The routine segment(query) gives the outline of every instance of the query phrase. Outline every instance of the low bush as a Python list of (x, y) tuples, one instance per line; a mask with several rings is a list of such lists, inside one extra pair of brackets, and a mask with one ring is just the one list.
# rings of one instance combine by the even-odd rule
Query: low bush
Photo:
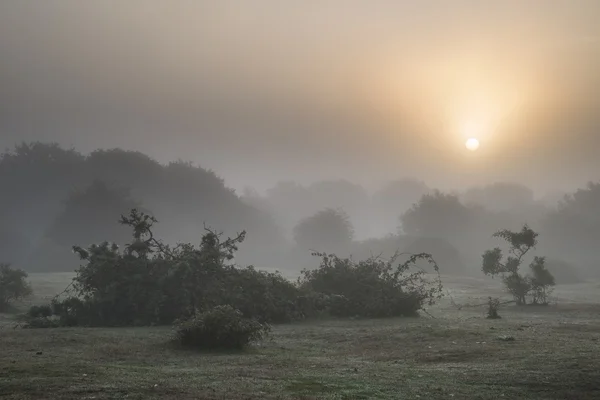
[(22, 328), (29, 329), (53, 328), (60, 327), (61, 325), (60, 321), (55, 318), (49, 317), (31, 317), (33, 318), (28, 318)]
[(500, 302), (498, 298), (494, 298), (490, 297), (488, 299), (488, 304), (487, 319), (499, 319), (501, 318), (498, 312), (500, 306)]
[[(73, 247), (84, 263), (77, 271), (66, 298), (56, 299), (52, 302), (52, 313), (62, 326), (139, 326), (172, 324), (176, 321), (195, 321), (199, 314), (220, 306), (230, 306), (245, 319), (263, 324), (288, 322), (327, 314), (342, 317), (379, 317), (415, 315), (426, 303), (431, 304), (441, 296), (441, 284), (437, 265), (430, 255), (424, 253), (411, 256), (407, 262), (394, 266), (397, 256), (388, 261), (373, 258), (358, 263), (332, 255), (318, 254), (322, 260), (319, 269), (304, 272), (301, 279), (294, 283), (275, 273), (256, 270), (252, 267), (240, 268), (231, 263), (239, 243), (244, 240), (245, 232), (232, 239), (222, 240), (219, 234), (208, 229), (199, 246), (183, 243), (171, 248), (155, 238), (151, 229), (156, 219), (133, 209), (128, 217), (122, 216), (121, 222), (133, 229), (133, 241), (122, 250), (117, 245), (106, 242), (86, 248)], [(413, 268), (418, 260), (430, 263), (438, 277), (435, 281), (428, 281), (426, 272)], [(32, 318), (49, 314), (47, 307), (31, 309)]]
[(176, 339), (182, 346), (200, 349), (242, 349), (252, 343), (264, 339), (270, 330), (269, 325), (261, 323), (254, 319), (244, 318), (242, 312), (228, 305), (223, 306), (217, 306), (207, 311), (196, 314), (190, 318), (176, 325)]
[(52, 316), (53, 312), (52, 311), (52, 307), (48, 305), (43, 305), (41, 306), (33, 306), (28, 310), (27, 315), (29, 318), (44, 318)]
[[(316, 270), (304, 270), (299, 280), (300, 286), (305, 290), (328, 295), (329, 310), (332, 315), (342, 317), (358, 316), (363, 317), (379, 317), (416, 316), (426, 303), (430, 305), (442, 296), (442, 289), (438, 266), (430, 255), (425, 253), (413, 255), (405, 262), (395, 266), (399, 254), (386, 261), (374, 257), (359, 263), (347, 258), (343, 259), (333, 255), (314, 253), (321, 258), (321, 265)], [(414, 270), (414, 265), (417, 260), (426, 260), (431, 264), (435, 272), (434, 279), (428, 279), (428, 275), (422, 270)]]

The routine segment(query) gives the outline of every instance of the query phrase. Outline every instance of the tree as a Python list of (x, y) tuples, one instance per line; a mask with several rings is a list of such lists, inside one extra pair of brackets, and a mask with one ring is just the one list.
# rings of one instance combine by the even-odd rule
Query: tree
[(298, 246), (304, 250), (313, 250), (326, 249), (333, 252), (346, 250), (353, 240), (354, 230), (349, 218), (347, 214), (341, 209), (336, 209), (328, 208), (318, 212), (312, 216), (304, 219), (295, 226), (293, 231), (295, 240)]
[[(261, 243), (260, 250), (254, 251), (255, 245), (238, 254), (240, 260), (266, 261), (263, 255), (281, 247), (285, 241), (274, 222), (263, 213), (246, 204), (214, 172), (186, 162), (180, 161), (164, 165), (142, 153), (117, 149), (97, 150), (86, 156), (72, 149), (65, 149), (54, 143), (25, 143), (0, 154), (0, 239), (9, 238), (0, 242), (0, 254), (6, 256), (5, 260), (28, 269), (72, 271), (74, 267), (71, 263), (71, 244), (82, 241), (99, 242), (101, 237), (117, 241), (124, 236), (112, 223), (115, 215), (140, 205), (131, 203), (124, 208), (120, 207), (109, 214), (102, 214), (111, 207), (91, 195), (95, 181), (104, 183), (108, 189), (103, 193), (114, 199), (128, 197), (124, 203), (138, 199), (144, 199), (144, 206), (154, 214), (163, 216), (165, 223), (161, 225), (161, 231), (170, 243), (202, 236), (204, 223), (220, 227), (228, 236), (245, 228), (252, 233), (250, 240)], [(79, 213), (87, 214), (82, 221), (77, 222)], [(127, 194), (123, 192), (120, 188), (127, 188)], [(73, 190), (86, 189), (72, 194)]]
[(11, 268), (9, 264), (0, 264), (0, 311), (6, 311), (12, 302), (20, 300), (32, 294), (31, 286), (24, 280), (28, 275), (23, 270)]
[(355, 230), (354, 232), (364, 236), (370, 227), (370, 218), (368, 211), (370, 201), (368, 192), (360, 185), (341, 179), (316, 182), (307, 187), (311, 199), (315, 208), (313, 212), (327, 208), (342, 209), (346, 212)]
[(77, 187), (85, 181), (85, 158), (79, 153), (72, 149), (64, 149), (55, 143), (45, 143), (36, 142), (20, 144), (0, 155), (0, 220), (2, 224), (1, 230), (14, 235), (12, 240), (18, 237), (19, 245), (24, 247), (21, 254), (15, 254), (15, 248), (10, 249), (10, 260), (20, 264), (25, 262), (30, 249), (38, 244), (62, 207), (62, 202), (73, 187)]
[(547, 239), (544, 252), (553, 258), (567, 260), (572, 264), (582, 269), (586, 269), (594, 276), (599, 276), (600, 272), (597, 267), (600, 258), (597, 251), (600, 234), (600, 182), (588, 184), (585, 188), (579, 189), (565, 197), (554, 210), (548, 213), (542, 222), (541, 229)]
[(541, 300), (546, 303), (547, 288), (554, 285), (554, 279), (544, 265), (545, 259), (541, 257), (535, 257), (530, 267), (534, 275), (533, 277), (522, 275), (519, 270), (525, 256), (530, 250), (534, 249), (538, 242), (537, 237), (540, 235), (525, 224), (520, 231), (516, 232), (504, 229), (496, 232), (493, 237), (505, 240), (509, 245), (509, 255), (504, 259), (502, 250), (498, 247), (486, 251), (483, 255), (482, 270), (484, 274), (492, 276), (500, 275), (507, 289), (513, 296), (518, 304), (527, 304), (526, 297), (534, 289), (534, 302)]
[(409, 235), (421, 237), (433, 237), (450, 238), (456, 236), (456, 232), (465, 232), (475, 220), (475, 210), (462, 204), (456, 195), (443, 193), (436, 189), (433, 193), (422, 196), (421, 199), (400, 217), (401, 226), (398, 229)]
[(59, 245), (70, 246), (74, 243), (98, 243), (110, 240), (123, 245), (129, 237), (128, 230), (117, 225), (114, 220), (114, 216), (126, 213), (132, 209), (141, 207), (139, 203), (131, 198), (129, 189), (125, 188), (110, 187), (103, 181), (95, 180), (91, 185), (82, 191), (72, 193), (65, 202), (65, 208), (48, 232), (48, 236)]
[(340, 208), (345, 210), (354, 226), (364, 232), (368, 231), (369, 219), (368, 211), (369, 203), (369, 195), (363, 187), (345, 180), (329, 180), (316, 182), (306, 186), (290, 181), (279, 182), (272, 188), (268, 190), (262, 204), (268, 204), (276, 219), (284, 228), (293, 231), (293, 227), (304, 218), (327, 208)]

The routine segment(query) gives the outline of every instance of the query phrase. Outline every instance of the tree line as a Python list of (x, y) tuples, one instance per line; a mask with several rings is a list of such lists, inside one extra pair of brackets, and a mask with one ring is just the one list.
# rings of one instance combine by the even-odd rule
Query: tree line
[(531, 189), (514, 183), (496, 183), (455, 193), (440, 192), (417, 180), (403, 179), (390, 183), (371, 195), (362, 186), (346, 181), (324, 181), (305, 186), (292, 182), (279, 183), (263, 195), (249, 189), (239, 196), (214, 172), (183, 161), (162, 164), (141, 153), (119, 149), (97, 150), (87, 155), (50, 143), (22, 143), (0, 155), (0, 259), (31, 271), (73, 271), (78, 265), (69, 248), (74, 243), (99, 243), (107, 239), (123, 245), (128, 237), (128, 230), (114, 224), (114, 216), (133, 208), (161, 217), (160, 234), (170, 244), (202, 236), (205, 226), (217, 227), (228, 235), (244, 229), (250, 232), (248, 243), (235, 255), (242, 263), (282, 269), (300, 269), (310, 262), (310, 251), (323, 251), (365, 258), (370, 254), (391, 255), (398, 249), (409, 252), (431, 251), (450, 273), (478, 274), (482, 249), (492, 246), (493, 240), (489, 234), (500, 227), (514, 230), (526, 222), (544, 237), (539, 247), (547, 256), (547, 265), (560, 283), (577, 276), (597, 276), (595, 243), (600, 231), (600, 183), (592, 183), (554, 202), (536, 200)]

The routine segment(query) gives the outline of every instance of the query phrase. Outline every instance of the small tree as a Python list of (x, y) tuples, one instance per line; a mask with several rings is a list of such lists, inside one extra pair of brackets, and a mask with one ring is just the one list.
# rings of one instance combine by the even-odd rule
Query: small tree
[(11, 268), (9, 264), (0, 264), (0, 311), (6, 311), (12, 302), (25, 298), (31, 294), (32, 290), (29, 284), (24, 280), (28, 276), (25, 271), (18, 269)]
[(534, 291), (534, 304), (541, 300), (545, 303), (548, 287), (554, 285), (554, 279), (549, 271), (545, 269), (543, 257), (536, 257), (530, 266), (534, 275), (533, 277), (522, 275), (519, 271), (520, 266), (522, 265), (524, 256), (537, 245), (537, 238), (539, 234), (531, 229), (526, 223), (519, 232), (515, 232), (505, 229), (497, 232), (492, 236), (503, 239), (510, 245), (509, 252), (510, 255), (503, 261), (503, 254), (501, 249), (497, 247), (492, 250), (487, 250), (483, 255), (482, 269), (485, 274), (493, 277), (497, 275), (502, 276), (503, 282), (508, 290), (513, 296), (518, 304), (526, 304), (526, 298), (529, 293)]

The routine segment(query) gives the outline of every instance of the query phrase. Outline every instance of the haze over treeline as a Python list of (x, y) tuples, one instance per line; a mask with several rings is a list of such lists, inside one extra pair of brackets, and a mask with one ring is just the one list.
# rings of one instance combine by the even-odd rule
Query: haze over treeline
[[(404, 176), (416, 176), (443, 190), (498, 181), (521, 181), (537, 191), (575, 188), (597, 177), (600, 119), (597, 89), (600, 85), (600, 2), (594, 0), (481, 2), (476, 0), (438, 1), (365, 1), (332, 0), (324, 2), (234, 1), (164, 1), (127, 2), (112, 0), (0, 1), (0, 88), (0, 149), (24, 140), (57, 141), (89, 153), (97, 148), (117, 147), (144, 152), (163, 163), (182, 158), (216, 170), (237, 191), (250, 184), (262, 192), (280, 180), (294, 180), (306, 185), (319, 180), (344, 178), (373, 190), (385, 182)], [(462, 126), (471, 121), (482, 124), (478, 154), (465, 153)]]
[[(204, 223), (229, 235), (246, 228), (248, 235), (237, 260), (262, 267), (296, 270), (311, 262), (310, 249), (365, 256), (399, 250), (430, 251), (457, 274), (478, 271), (481, 252), (492, 244), (490, 235), (500, 228), (516, 228), (526, 222), (541, 233), (540, 248), (557, 261), (568, 261), (585, 274), (596, 270), (595, 241), (598, 237), (597, 186), (584, 187), (598, 178), (600, 138), (600, 33), (598, 0), (534, 1), (371, 2), (333, 0), (319, 3), (260, 0), (249, 2), (210, 1), (24, 0), (0, 2), (0, 146), (7, 149), (0, 162), (1, 262), (7, 260), (30, 270), (71, 270), (77, 265), (69, 246), (106, 240), (126, 242), (129, 234), (115, 220), (133, 206), (150, 211), (161, 221), (156, 232), (169, 242), (199, 240)], [(558, 205), (565, 193), (573, 196)], [(467, 139), (477, 146), (466, 149)]]
[(198, 242), (208, 226), (230, 236), (247, 229), (247, 240), (241, 246), (236, 262), (295, 273), (316, 262), (310, 255), (311, 251), (335, 252), (343, 256), (368, 257), (374, 254), (390, 257), (395, 250), (410, 252), (428, 251), (437, 257), (445, 273), (467, 275), (480, 274), (481, 253), (495, 243), (490, 236), (498, 229), (516, 229), (525, 222), (541, 232), (539, 251), (548, 256), (550, 268), (559, 268), (558, 280), (599, 276), (596, 241), (600, 231), (600, 184), (593, 183), (561, 198), (536, 198), (530, 188), (516, 183), (500, 182), (448, 192), (441, 191), (416, 178), (400, 177), (372, 192), (347, 180), (320, 181), (305, 185), (289, 181), (278, 183), (263, 194), (249, 188), (238, 195), (217, 173), (184, 161), (161, 164), (142, 153), (117, 149), (99, 150), (86, 154), (56, 144), (35, 142), (19, 144), (0, 155), (0, 185), (3, 194), (0, 198), (0, 258), (31, 271), (72, 271), (79, 264), (70, 247), (108, 241), (123, 244), (131, 242), (130, 233), (116, 222), (120, 216), (135, 207), (155, 215), (159, 221), (155, 234), (169, 242)]

